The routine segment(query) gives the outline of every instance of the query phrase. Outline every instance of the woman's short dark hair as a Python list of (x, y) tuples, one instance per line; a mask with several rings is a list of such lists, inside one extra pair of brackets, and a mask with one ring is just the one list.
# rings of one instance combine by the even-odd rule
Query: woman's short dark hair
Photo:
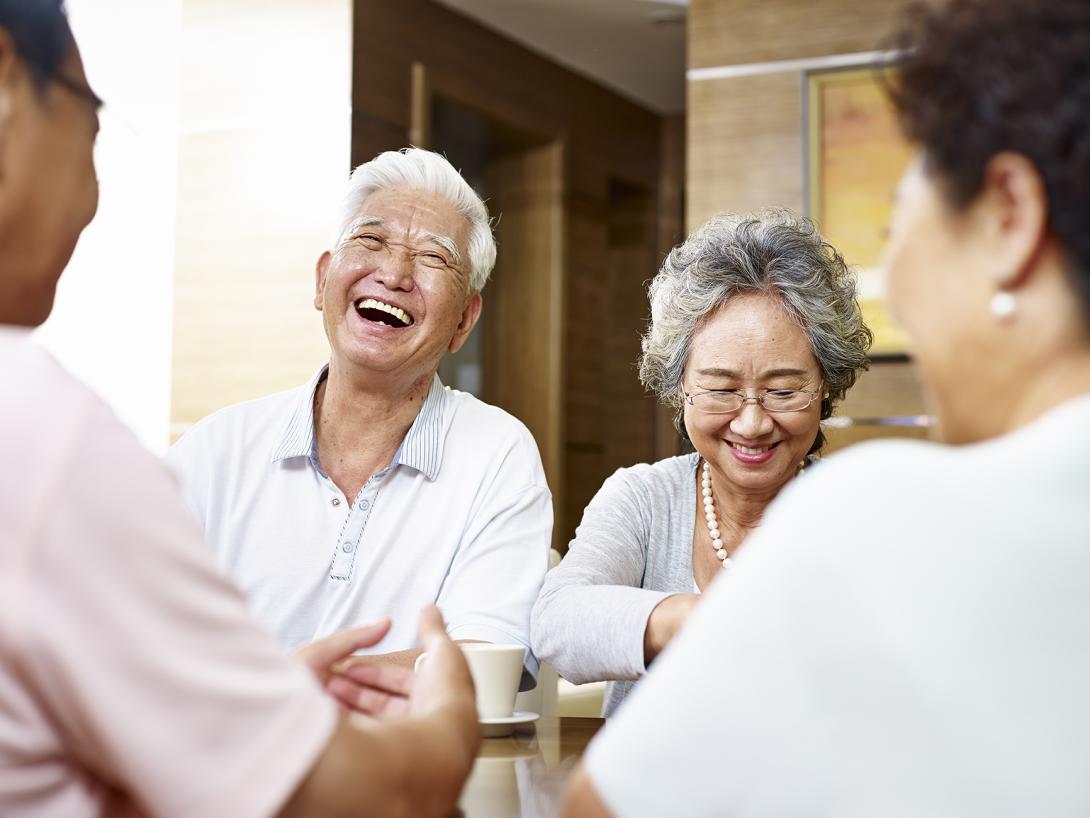
[(1075, 283), (1090, 311), (1090, 0), (951, 0), (941, 4), (916, 3), (908, 8), (903, 26), (894, 44), (900, 53), (888, 90), (905, 135), (921, 147), (926, 162), (952, 207), (965, 207), (980, 190), (986, 165), (993, 156), (1004, 151), (1017, 152), (1033, 162), (1042, 178), (1048, 194), (1050, 226), (1066, 252)]
[(72, 37), (65, 11), (63, 0), (0, 0), (0, 28), (6, 29), (11, 35), (21, 58), (28, 66), (39, 85), (44, 85), (49, 78), (57, 75), (60, 65), (69, 53), (72, 46)]

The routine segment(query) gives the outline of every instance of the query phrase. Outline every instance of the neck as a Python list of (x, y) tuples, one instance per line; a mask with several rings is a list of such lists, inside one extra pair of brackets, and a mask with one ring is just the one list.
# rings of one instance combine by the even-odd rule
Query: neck
[(315, 397), (315, 430), (319, 459), (323, 468), (348, 497), (352, 497), (369, 477), (389, 464), (405, 435), (418, 415), (430, 388), (433, 373), (398, 386), (385, 379), (363, 380), (349, 376), (334, 360), (330, 365), (328, 377), (317, 389)]
[(715, 465), (711, 463), (711, 474), (713, 494), (716, 502), (716, 510), (720, 522), (727, 522), (743, 533), (759, 526), (766, 508), (788, 481), (767, 489), (751, 490), (732, 487)]
[(1060, 405), (1078, 396), (1090, 394), (1090, 348), (1079, 352), (1039, 363), (1035, 370), (1037, 374), (1032, 380), (1022, 380), (1017, 384), (1011, 383), (1002, 392), (1013, 397), (1008, 405), (996, 413), (992, 426), (994, 434), (990, 436), (1005, 434), (1028, 424)]
[(1070, 399), (1090, 392), (1090, 331), (1083, 303), (1070, 289), (1062, 269), (1041, 273), (1037, 288), (1019, 297), (1019, 309), (1009, 326), (995, 327), (982, 347), (963, 352), (965, 363), (952, 373), (942, 373), (941, 379), (930, 379), (925, 362), (920, 361), (940, 423), (940, 437), (946, 442), (957, 444), (971, 443), (1007, 434), (1030, 423)]
[(933, 352), (919, 362), (939, 419), (941, 439), (952, 444), (971, 443), (1003, 435), (1031, 423), (1063, 403), (1090, 392), (1090, 327), (1085, 299), (1074, 290), (1063, 253), (1052, 243), (1048, 243), (1017, 297), (1017, 312), (1001, 323), (990, 319), (974, 333), (976, 345), (964, 344), (956, 372), (949, 365), (938, 366), (930, 359), (942, 356)]

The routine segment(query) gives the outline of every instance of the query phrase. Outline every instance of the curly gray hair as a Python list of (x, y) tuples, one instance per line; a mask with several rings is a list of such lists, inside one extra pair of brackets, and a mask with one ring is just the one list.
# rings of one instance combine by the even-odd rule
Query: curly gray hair
[[(683, 422), (682, 380), (694, 334), (733, 294), (741, 292), (775, 293), (807, 336), (822, 370), (829, 397), (822, 400), (820, 418), (827, 419), (868, 364), (868, 352), (874, 336), (864, 323), (856, 295), (855, 278), (836, 249), (822, 238), (810, 220), (781, 209), (770, 209), (752, 215), (715, 217), (698, 229), (668, 255), (649, 288), (652, 318), (643, 339), (639, 371), (642, 384), (677, 411), (675, 425), (688, 438)], [(824, 434), (820, 431), (810, 453), (817, 453), (825, 444)]]

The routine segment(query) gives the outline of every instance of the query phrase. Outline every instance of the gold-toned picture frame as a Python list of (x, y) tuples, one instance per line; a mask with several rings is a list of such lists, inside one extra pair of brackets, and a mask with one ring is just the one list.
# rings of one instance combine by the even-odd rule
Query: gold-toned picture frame
[(843, 255), (847, 263), (858, 271), (860, 299), (864, 317), (875, 336), (871, 354), (874, 358), (902, 357), (907, 352), (906, 339), (887, 309), (883, 277), (878, 268), (896, 186), (911, 155), (911, 149), (900, 133), (879, 79), (883, 66), (875, 65), (859, 68), (808, 71), (804, 79), (806, 196), (807, 213), (825, 236)]

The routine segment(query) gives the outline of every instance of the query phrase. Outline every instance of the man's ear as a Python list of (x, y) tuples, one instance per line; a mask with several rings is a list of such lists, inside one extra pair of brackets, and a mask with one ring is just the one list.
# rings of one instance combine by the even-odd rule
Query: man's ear
[(984, 169), (981, 191), (974, 207), (983, 221), (985, 238), (990, 246), (990, 264), (996, 290), (1015, 291), (1027, 282), (1048, 239), (1049, 207), (1046, 186), (1037, 168), (1031, 160), (1019, 153), (1003, 152), (993, 157)]
[(474, 293), (467, 302), (462, 314), (461, 320), (448, 346), (448, 352), (455, 353), (461, 348), (479, 319), (482, 307), (482, 297), (480, 293)]
[(316, 265), (314, 306), (318, 311), (322, 311), (323, 307), (324, 291), (328, 270), (331, 262), (332, 256), (329, 251), (324, 251), (320, 257)]

